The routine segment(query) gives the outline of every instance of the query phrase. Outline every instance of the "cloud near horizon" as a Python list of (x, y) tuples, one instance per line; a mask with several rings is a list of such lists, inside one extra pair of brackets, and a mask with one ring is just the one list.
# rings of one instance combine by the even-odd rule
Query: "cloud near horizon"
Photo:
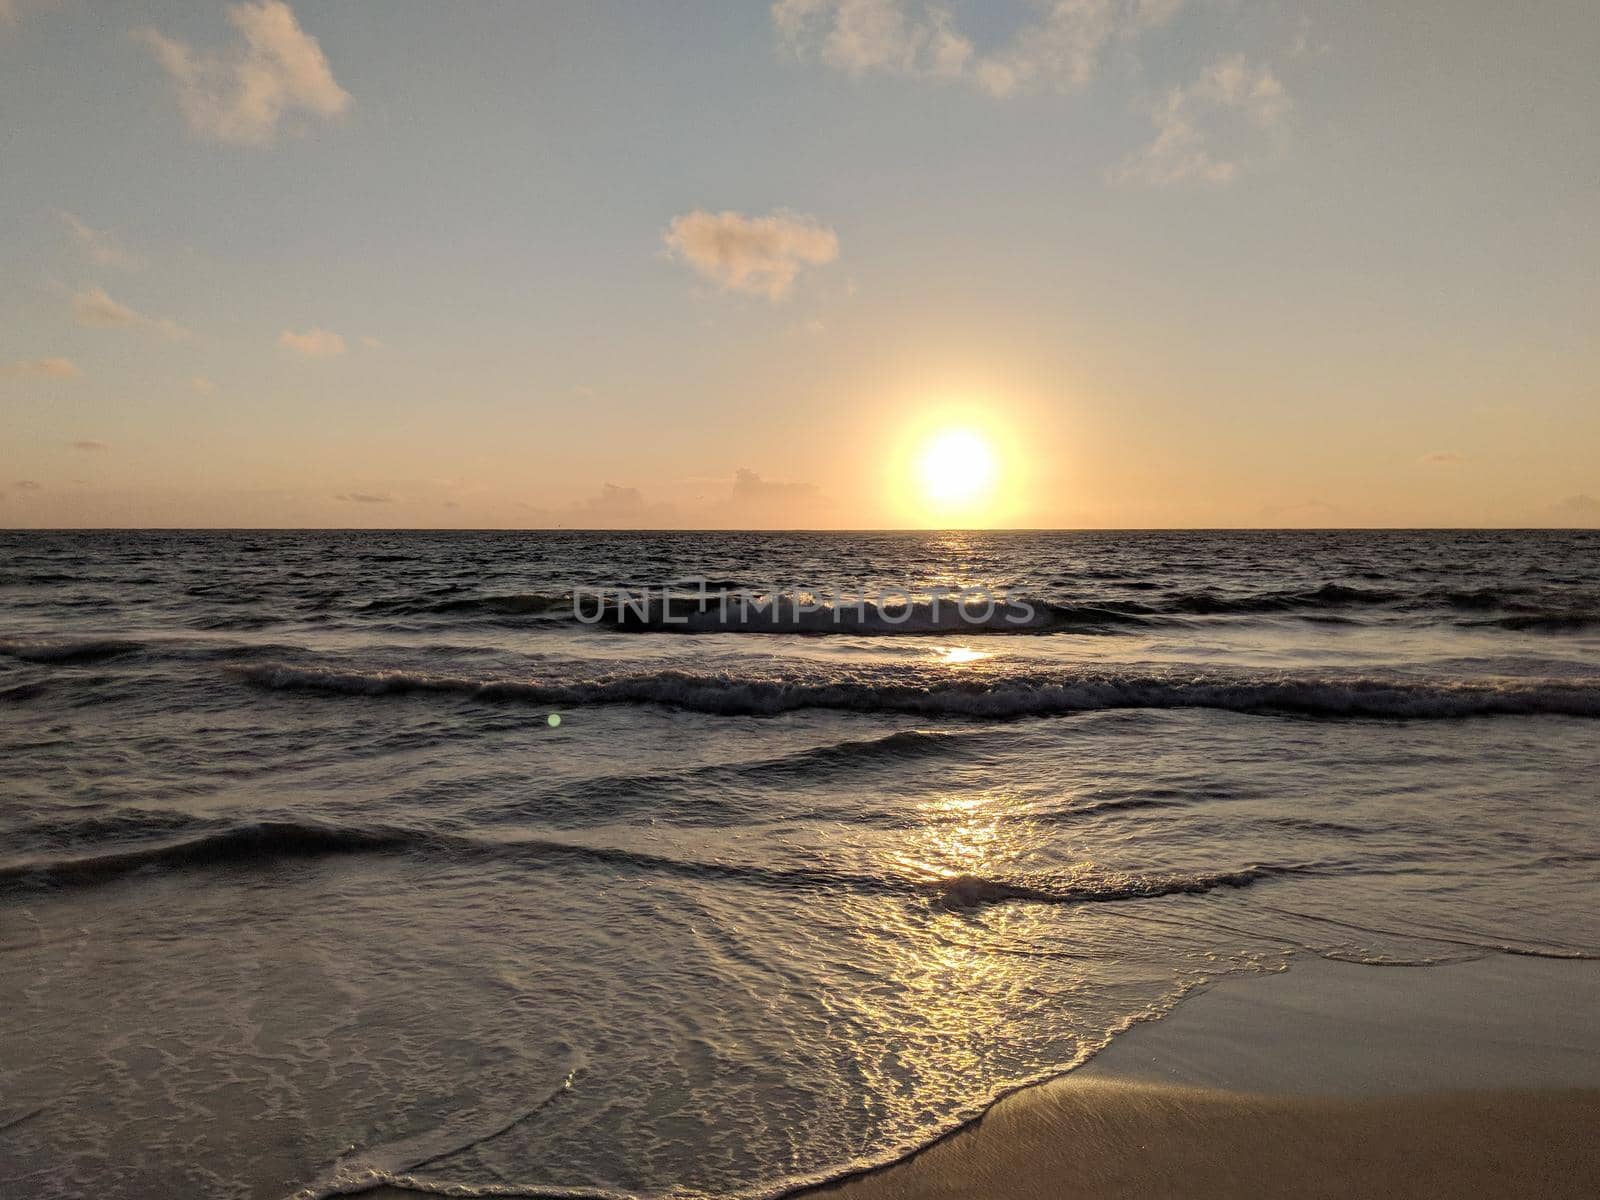
[(1574, 523), (1600, 524), (1600, 499), (1588, 494), (1579, 494), (1567, 497), (1550, 507), (1550, 513)]
[(1169, 22), (1185, 0), (1056, 0), (1038, 5), (1038, 18), (1021, 25), (1007, 40), (984, 52), (958, 28), (949, 6), (927, 0), (775, 0), (770, 14), (781, 41), (800, 58), (813, 58), (851, 75), (879, 72), (937, 80), (966, 82), (998, 98), (1032, 87), (1043, 86), (1065, 91), (1081, 89), (1092, 79), (1112, 47)]
[(352, 492), (336, 494), (333, 499), (342, 502), (364, 504), (385, 504), (394, 502), (394, 497), (388, 493)]
[(315, 327), (303, 333), (299, 333), (286, 329), (280, 334), (278, 341), (281, 346), (304, 357), (313, 358), (324, 358), (340, 356), (345, 352), (346, 344), (342, 335)]
[(728, 210), (718, 213), (696, 210), (674, 218), (662, 238), (669, 252), (705, 278), (728, 290), (764, 295), (773, 302), (783, 299), (802, 270), (834, 261), (840, 252), (836, 232), (813, 217), (780, 210), (763, 217), (752, 217)]
[(227, 14), (239, 37), (223, 52), (201, 50), (149, 28), (134, 35), (150, 49), (175, 85), (181, 109), (193, 133), (225, 143), (262, 147), (275, 141), (285, 115), (297, 112), (330, 120), (346, 112), (353, 99), (336, 81), (318, 41), (303, 31), (292, 9), (282, 0), (230, 4)]
[[(1112, 182), (1166, 186), (1185, 183), (1224, 186), (1237, 178), (1251, 130), (1258, 135), (1284, 133), (1292, 103), (1282, 84), (1266, 65), (1253, 65), (1241, 54), (1217, 59), (1189, 86), (1172, 89), (1149, 109), (1155, 139), (1108, 172)], [(1225, 152), (1216, 147), (1224, 139), (1233, 148)]]

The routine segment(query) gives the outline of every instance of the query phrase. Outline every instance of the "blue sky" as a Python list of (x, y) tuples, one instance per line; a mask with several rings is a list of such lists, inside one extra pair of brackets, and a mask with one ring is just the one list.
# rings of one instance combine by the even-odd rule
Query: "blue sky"
[(982, 426), (1006, 468), (984, 523), (1047, 525), (1502, 524), (1600, 523), (1600, 285), (1600, 10), (1587, 3), (1254, 4), (1224, 0), (1080, 0), (932, 6), (907, 0), (784, 0), (779, 4), (447, 3), (425, 0), (226, 4), (9, 0), (0, 22), (0, 523), (238, 525), (890, 525), (927, 523), (900, 469), (913, 441), (944, 422)]

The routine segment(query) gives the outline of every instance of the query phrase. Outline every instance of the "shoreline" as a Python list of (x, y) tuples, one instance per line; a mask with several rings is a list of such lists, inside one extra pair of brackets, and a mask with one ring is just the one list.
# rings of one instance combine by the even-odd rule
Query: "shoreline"
[(1228, 977), (1186, 998), (1164, 1017), (1134, 1026), (1077, 1069), (1003, 1097), (978, 1118), (901, 1160), (786, 1194), (798, 1200), (980, 1200), (986, 1198), (1232, 1197), (1247, 1192), (1317, 1196), (1457, 1196), (1475, 1191), (1502, 1197), (1582, 1197), (1600, 1193), (1600, 1036), (1588, 1015), (1600, 1009), (1600, 961), (1539, 959), (1499, 954), (1468, 962), (1420, 967), (1368, 966), (1301, 957), (1279, 974)]

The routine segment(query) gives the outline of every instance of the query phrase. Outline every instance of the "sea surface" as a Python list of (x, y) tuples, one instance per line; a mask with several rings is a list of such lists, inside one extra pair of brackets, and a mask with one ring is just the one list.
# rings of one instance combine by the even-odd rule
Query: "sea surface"
[[(1571, 532), (729, 534), (328, 532), (0, 532), (0, 1194), (29, 1198), (321, 1197), (382, 1181), (451, 1194), (757, 1196), (906, 1153), (1023, 1083), (1059, 1073), (1208, 982), (1313, 955), (1411, 969), (1500, 953), (1588, 959), (1600, 954), (1600, 533)], [(881, 609), (829, 596), (889, 595)], [(935, 594), (969, 588), (965, 613)]]

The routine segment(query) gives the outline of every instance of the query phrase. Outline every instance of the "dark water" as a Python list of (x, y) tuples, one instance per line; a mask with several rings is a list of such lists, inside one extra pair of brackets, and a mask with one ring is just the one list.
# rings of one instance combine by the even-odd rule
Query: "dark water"
[[(962, 534), (245, 533), (0, 533), (0, 1192), (41, 1197), (293, 1196), (395, 1177), (466, 1192), (758, 1193), (918, 1145), (1013, 1085), (1059, 1071), (1206, 980), (1311, 953), (1378, 964), (1429, 964), (1505, 951), (1572, 958), (1600, 955), (1600, 543), (1596, 533)], [(584, 623), (571, 596), (668, 586), (676, 598)], [(934, 593), (961, 586), (1005, 597), (974, 621)], [(827, 601), (837, 591), (897, 594), (882, 612)]]

